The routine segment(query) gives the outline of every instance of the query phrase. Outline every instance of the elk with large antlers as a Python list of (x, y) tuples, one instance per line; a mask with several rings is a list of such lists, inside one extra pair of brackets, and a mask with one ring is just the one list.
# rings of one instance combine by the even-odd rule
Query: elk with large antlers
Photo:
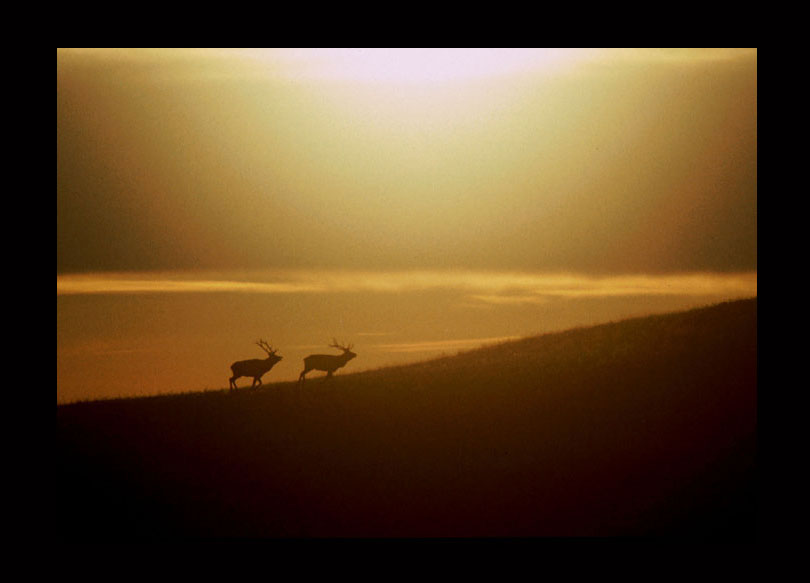
[(230, 389), (234, 389), (238, 388), (235, 382), (239, 377), (253, 377), (252, 389), (255, 385), (261, 386), (262, 382), (261, 377), (271, 369), (271, 368), (284, 357), (276, 355), (277, 350), (262, 339), (255, 343), (262, 348), (268, 355), (267, 359), (254, 359), (238, 361), (231, 365), (231, 370), (233, 375), (230, 379)]
[(305, 369), (300, 374), (299, 379), (299, 383), (303, 383), (305, 379), (305, 375), (312, 370), (318, 370), (328, 372), (326, 378), (330, 378), (336, 370), (346, 365), (349, 361), (357, 356), (355, 353), (351, 352), (352, 344), (345, 346), (339, 345), (334, 338), (333, 343), (328, 346), (339, 349), (344, 352), (340, 355), (331, 355), (315, 354), (304, 358)]

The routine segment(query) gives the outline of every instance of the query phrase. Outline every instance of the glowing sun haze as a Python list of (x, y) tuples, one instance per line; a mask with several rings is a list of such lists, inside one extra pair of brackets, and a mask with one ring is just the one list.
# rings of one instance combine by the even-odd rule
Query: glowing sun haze
[(599, 53), (595, 49), (522, 48), (323, 48), (319, 49), (252, 49), (244, 55), (283, 67), (284, 72), (294, 78), (399, 84), (432, 85), (541, 71), (553, 71), (593, 57)]

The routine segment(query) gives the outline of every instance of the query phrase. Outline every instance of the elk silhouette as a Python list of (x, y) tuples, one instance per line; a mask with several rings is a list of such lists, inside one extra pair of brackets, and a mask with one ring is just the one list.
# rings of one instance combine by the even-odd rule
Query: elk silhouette
[(276, 355), (277, 350), (262, 339), (255, 343), (262, 348), (268, 355), (267, 359), (253, 359), (234, 362), (230, 367), (233, 375), (230, 379), (230, 390), (238, 388), (235, 382), (240, 377), (253, 377), (252, 389), (258, 382), (258, 386), (262, 385), (261, 377), (271, 369), (271, 368), (284, 357)]
[(332, 355), (314, 354), (304, 358), (305, 369), (300, 374), (299, 379), (299, 383), (303, 383), (305, 379), (305, 375), (312, 370), (318, 370), (328, 372), (326, 378), (331, 378), (334, 372), (338, 369), (346, 365), (349, 361), (358, 355), (350, 351), (354, 344), (343, 346), (339, 344), (333, 338), (333, 343), (328, 345), (343, 351), (342, 355)]

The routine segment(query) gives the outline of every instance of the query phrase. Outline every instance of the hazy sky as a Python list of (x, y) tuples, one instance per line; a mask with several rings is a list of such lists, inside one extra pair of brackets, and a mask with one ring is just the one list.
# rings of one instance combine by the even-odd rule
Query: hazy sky
[(231, 362), (263, 355), (253, 342), (264, 337), (285, 356), (264, 382), (296, 379), (305, 355), (325, 351), (332, 338), (356, 344), (352, 371), (417, 360), (504, 339), (757, 295), (757, 53), (755, 49), (140, 49), (57, 49), (57, 401), (226, 387)]
[(57, 51), (57, 273), (113, 270), (294, 267), (531, 269), (618, 273), (757, 269), (757, 74), (755, 50), (733, 50), (477, 51), (326, 51), (65, 49)]

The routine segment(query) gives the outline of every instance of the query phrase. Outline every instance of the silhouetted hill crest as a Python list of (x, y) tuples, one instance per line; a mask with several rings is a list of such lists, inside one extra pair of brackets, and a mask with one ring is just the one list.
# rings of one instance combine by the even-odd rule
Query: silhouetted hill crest
[[(484, 371), (503, 366), (513, 367), (517, 370), (539, 366), (541, 370), (561, 369), (569, 373), (568, 367), (585, 365), (596, 368), (612, 363), (623, 363), (632, 369), (633, 363), (645, 359), (669, 359), (685, 349), (680, 343), (696, 341), (689, 333), (702, 326), (702, 344), (708, 344), (724, 333), (725, 320), (735, 318), (752, 318), (756, 326), (756, 298), (726, 302), (685, 311), (637, 317), (532, 336), (460, 351), (453, 355), (444, 355), (419, 362), (385, 367), (357, 372), (341, 371), (329, 381), (319, 375), (307, 381), (306, 390), (327, 387), (321, 382), (338, 383), (344, 388), (353, 381), (366, 383), (371, 380), (397, 382), (396, 377), (406, 378), (430, 373), (465, 374), (464, 370)], [(225, 388), (175, 393), (83, 401), (58, 405), (59, 408), (105, 401), (184, 399), (204, 395), (208, 396), (230, 392)], [(229, 395), (245, 394), (268, 395), (281, 390), (299, 389), (298, 383), (293, 381), (271, 382), (255, 390), (244, 387)], [(736, 338), (726, 334), (725, 340), (733, 342)]]
[(171, 537), (455, 536), (684, 535), (692, 538), (754, 538), (756, 530), (757, 304), (754, 298), (681, 313), (644, 317), (519, 340), (417, 364), (335, 376), (329, 383), (314, 378), (301, 390), (293, 383), (279, 383), (259, 389), (83, 403), (57, 407), (57, 536), (66, 539), (147, 539)]

